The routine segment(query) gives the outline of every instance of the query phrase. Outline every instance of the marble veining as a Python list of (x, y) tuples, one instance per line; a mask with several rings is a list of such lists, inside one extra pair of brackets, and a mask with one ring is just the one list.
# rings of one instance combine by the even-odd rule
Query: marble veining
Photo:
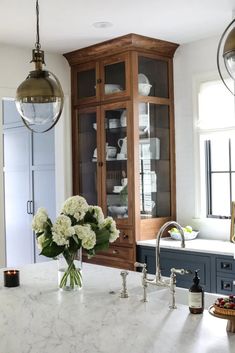
[[(172, 311), (168, 307), (168, 289), (148, 288), (148, 303), (139, 302), (142, 297), (141, 274), (130, 272), (127, 279), (127, 286), (130, 297), (126, 299), (120, 299), (121, 279), (120, 270), (88, 264), (83, 265), (84, 288), (76, 292), (62, 292), (57, 289), (57, 265), (54, 261), (33, 265), (29, 265), (21, 268), (21, 287), (15, 288), (4, 288), (1, 270), (0, 293), (0, 353), (128, 353), (169, 353), (173, 352), (188, 353), (210, 352), (217, 353), (222, 353), (234, 352), (235, 340), (235, 335), (226, 333), (226, 321), (214, 318), (206, 311), (201, 315), (191, 315), (186, 305), (178, 304), (178, 309)], [(179, 292), (184, 290), (178, 288)]]

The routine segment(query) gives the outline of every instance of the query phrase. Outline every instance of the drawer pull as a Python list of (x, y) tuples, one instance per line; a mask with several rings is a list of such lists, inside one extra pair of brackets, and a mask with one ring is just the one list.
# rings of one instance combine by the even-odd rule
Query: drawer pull
[(112, 253), (114, 254), (118, 254), (118, 250), (113, 250)]
[(230, 268), (230, 264), (228, 263), (223, 263), (222, 265), (223, 269), (227, 269)]
[(129, 235), (128, 237), (128, 234), (123, 233), (123, 239), (128, 239)]

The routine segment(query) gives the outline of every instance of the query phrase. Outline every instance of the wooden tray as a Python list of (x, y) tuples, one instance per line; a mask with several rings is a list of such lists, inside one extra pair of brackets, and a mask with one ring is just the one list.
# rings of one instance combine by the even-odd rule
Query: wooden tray
[(214, 307), (212, 304), (208, 309), (209, 313), (213, 316), (222, 319), (227, 319), (227, 331), (233, 333), (235, 333), (235, 316), (219, 314), (214, 312)]

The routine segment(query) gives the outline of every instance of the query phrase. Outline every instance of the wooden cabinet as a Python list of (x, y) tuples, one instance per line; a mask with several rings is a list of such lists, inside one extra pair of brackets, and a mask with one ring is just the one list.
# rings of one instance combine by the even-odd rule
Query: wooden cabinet
[(172, 60), (174, 53), (177, 48), (176, 44), (132, 34), (131, 34), (69, 53), (65, 55), (71, 67), (72, 97), (73, 193), (83, 195), (90, 204), (97, 204), (101, 206), (105, 214), (114, 217), (121, 232), (120, 237), (113, 246), (117, 252), (109, 251), (97, 255), (92, 261), (105, 264), (133, 269), (136, 256), (136, 240), (154, 238), (158, 229), (167, 221), (175, 219), (175, 163), (174, 140), (174, 116)]

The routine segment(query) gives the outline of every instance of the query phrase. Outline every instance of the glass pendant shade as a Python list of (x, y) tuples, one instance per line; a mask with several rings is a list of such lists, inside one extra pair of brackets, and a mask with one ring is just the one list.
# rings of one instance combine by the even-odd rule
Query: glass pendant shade
[(25, 123), (26, 124), (41, 125), (54, 126), (58, 119), (61, 113), (63, 105), (63, 93), (59, 83), (56, 77), (48, 71), (44, 70), (35, 70), (30, 72), (26, 80), (21, 83), (17, 90), (16, 95), (16, 104), (17, 108)]
[(227, 37), (226, 42), (225, 40), (223, 55), (226, 68), (229, 74), (234, 81), (235, 79), (235, 28), (233, 28)]
[(44, 61), (44, 52), (41, 48), (39, 37), (39, 7), (38, 0), (36, 0), (36, 16), (37, 20), (35, 49), (32, 50), (32, 61), (35, 65), (35, 70), (31, 71), (25, 80), (21, 83), (17, 89), (15, 102), (18, 111), (21, 116), (23, 121), (27, 128), (34, 132), (45, 132), (51, 129), (56, 124), (60, 117), (63, 109), (64, 97), (60, 83), (56, 76), (51, 72), (43, 69)]
[[(220, 77), (225, 85), (232, 94), (235, 95), (235, 89), (234, 91), (235, 83), (235, 30), (234, 26), (235, 18), (228, 26), (225, 30), (221, 37), (218, 47), (217, 54), (217, 65)], [(231, 83), (228, 82), (230, 78)]]

